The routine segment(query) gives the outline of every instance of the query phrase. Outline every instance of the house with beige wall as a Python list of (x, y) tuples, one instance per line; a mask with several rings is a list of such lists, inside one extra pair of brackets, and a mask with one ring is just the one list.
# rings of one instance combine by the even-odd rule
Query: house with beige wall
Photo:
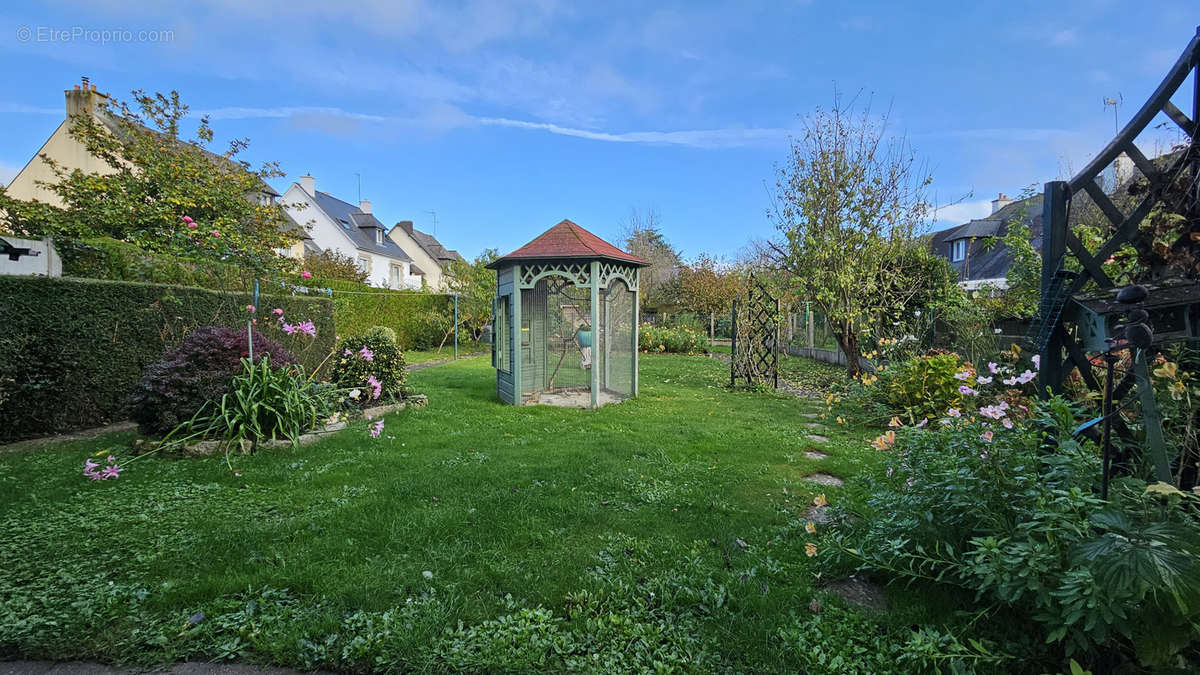
[[(64, 119), (28, 162), (14, 177), (6, 188), (8, 194), (17, 199), (40, 202), (62, 207), (62, 201), (56, 193), (41, 183), (57, 183), (57, 176), (47, 157), (69, 172), (77, 169), (86, 173), (102, 175), (114, 173), (115, 169), (101, 159), (89, 153), (84, 145), (71, 134), (72, 119), (78, 115), (91, 115), (113, 133), (121, 133), (118, 124), (106, 111), (109, 96), (98, 91), (97, 87), (86, 79), (64, 92), (65, 104)], [(288, 220), (283, 229), (297, 233), (298, 241), (288, 249), (280, 250), (279, 254), (298, 258), (314, 250), (307, 234), (294, 220)], [(258, 192), (247, 193), (246, 198), (264, 204), (275, 204), (280, 194), (264, 181), (260, 181)], [(210, 153), (216, 160), (225, 161), (223, 157)]]
[(412, 221), (399, 221), (386, 235), (391, 239), (412, 258), (411, 270), (413, 274), (421, 277), (426, 288), (436, 291), (445, 291), (445, 276), (451, 263), (462, 258), (456, 251), (446, 249), (434, 236), (416, 229)]

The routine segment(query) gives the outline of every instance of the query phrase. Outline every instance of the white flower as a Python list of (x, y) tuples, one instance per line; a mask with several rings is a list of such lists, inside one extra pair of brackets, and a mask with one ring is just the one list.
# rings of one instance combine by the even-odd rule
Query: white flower
[(430, 580), (434, 577), (432, 571), (426, 570), (422, 572), (422, 574), (425, 579)]
[(349, 397), (356, 400), (360, 397), (361, 393), (360, 389), (354, 389), (349, 392)]

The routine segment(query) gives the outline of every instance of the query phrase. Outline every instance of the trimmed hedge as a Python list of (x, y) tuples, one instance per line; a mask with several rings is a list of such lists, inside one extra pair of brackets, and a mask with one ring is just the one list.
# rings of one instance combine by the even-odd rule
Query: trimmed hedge
[[(147, 366), (159, 360), (167, 350), (177, 346), (190, 329), (203, 325), (221, 325), (237, 329), (245, 327), (250, 294), (217, 292), (198, 288), (142, 283), (60, 278), (0, 276), (0, 399), (0, 442), (96, 426), (124, 417), (128, 399)], [(291, 322), (310, 318), (316, 326), (316, 337), (279, 335), (274, 327), (266, 330), (312, 371), (331, 351), (335, 343), (332, 303), (327, 299), (261, 295), (259, 315), (266, 317), (272, 308), (282, 308)]]
[(133, 281), (198, 287), (226, 291), (250, 291), (253, 286), (253, 277), (240, 267), (209, 260), (192, 260), (151, 253), (132, 244), (114, 239), (102, 238), (56, 241), (55, 245), (63, 261), (64, 276), (121, 281)]
[(362, 335), (374, 326), (385, 326), (394, 329), (399, 347), (403, 350), (435, 348), (453, 321), (453, 297), (420, 292), (376, 289), (352, 282), (321, 280), (313, 280), (306, 283), (313, 288), (329, 288), (335, 291), (354, 291), (355, 293), (333, 293), (334, 319), (339, 337)]

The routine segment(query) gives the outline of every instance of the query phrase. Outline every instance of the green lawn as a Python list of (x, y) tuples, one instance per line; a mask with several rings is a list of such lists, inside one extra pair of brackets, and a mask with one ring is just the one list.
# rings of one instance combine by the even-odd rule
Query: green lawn
[[(407, 350), (403, 352), (406, 363), (410, 365), (446, 359), (452, 359), (454, 355), (454, 344), (450, 342), (440, 349), (418, 350)], [(460, 356), (479, 353), (491, 349), (489, 344), (472, 341), (460, 341), (459, 350)]]
[[(904, 635), (933, 612), (908, 593), (890, 593), (895, 610), (864, 619), (813, 588), (832, 573), (804, 554), (804, 512), (819, 491), (835, 504), (856, 500), (852, 479), (845, 488), (823, 488), (802, 479), (817, 470), (848, 478), (878, 459), (863, 441), (872, 431), (845, 425), (817, 431), (831, 438), (826, 445), (806, 440), (804, 411), (824, 411), (822, 402), (725, 389), (728, 367), (712, 358), (663, 355), (642, 357), (640, 398), (596, 411), (502, 406), (494, 395), (494, 375), (485, 356), (412, 373), (410, 383), (429, 395), (429, 407), (389, 415), (382, 437), (373, 441), (359, 425), (315, 446), (234, 458), (234, 475), (221, 458), (180, 460), (151, 457), (132, 462), (119, 480), (92, 483), (80, 475), (85, 456), (124, 453), (129, 433), (0, 458), (0, 655), (147, 663), (215, 657), (347, 670), (632, 669), (686, 665), (691, 670), (794, 671), (811, 663), (813, 630), (847, 633), (846, 641)], [(828, 607), (820, 618), (807, 611), (814, 596)], [(806, 449), (830, 453), (825, 460), (805, 459)], [(188, 617), (200, 612), (205, 617), (189, 629)]]

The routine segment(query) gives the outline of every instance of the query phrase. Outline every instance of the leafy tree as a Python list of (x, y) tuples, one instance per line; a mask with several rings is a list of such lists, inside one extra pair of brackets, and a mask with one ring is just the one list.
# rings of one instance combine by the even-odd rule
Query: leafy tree
[(712, 336), (716, 313), (728, 312), (741, 287), (741, 275), (728, 265), (702, 252), (695, 260), (680, 267), (678, 273), (676, 295), (679, 305), (685, 309), (703, 314), (708, 314), (710, 318), (710, 336)]
[(771, 215), (784, 239), (774, 245), (780, 267), (789, 271), (792, 283), (828, 317), (836, 340), (848, 359), (848, 374), (859, 375), (860, 337), (882, 318), (902, 310), (918, 290), (894, 282), (882, 293), (881, 282), (906, 278), (912, 270), (913, 260), (903, 253), (914, 245), (913, 236), (926, 221), (931, 206), (924, 192), (931, 181), (918, 164), (906, 141), (886, 135), (886, 118), (873, 118), (868, 107), (860, 113), (836, 100), (829, 110), (819, 109), (803, 121), (803, 135), (791, 141), (791, 157), (779, 170)]
[(671, 304), (675, 292), (674, 285), (682, 260), (681, 254), (666, 239), (661, 230), (661, 219), (656, 210), (651, 209), (643, 216), (637, 209), (632, 208), (623, 236), (624, 250), (649, 262), (650, 266), (642, 269), (640, 275), (640, 287), (642, 306), (657, 307)]
[(471, 262), (456, 260), (451, 264), (445, 277), (447, 292), (459, 294), (459, 325), (464, 327), (469, 331), (473, 338), (478, 339), (483, 328), (491, 320), (492, 304), (496, 291), (497, 280), (495, 271), (487, 268), (487, 265), (499, 258), (499, 252), (495, 249), (486, 249)]
[(132, 104), (98, 97), (95, 114), (74, 115), (70, 120), (70, 133), (86, 150), (109, 166), (112, 173), (95, 174), (69, 169), (46, 155), (41, 156), (51, 167), (57, 180), (41, 184), (57, 195), (64, 206), (15, 199), (0, 188), (0, 212), (4, 212), (7, 230), (18, 235), (75, 238), (106, 236), (135, 244), (142, 249), (195, 258), (208, 258), (237, 263), (262, 274), (280, 270), (291, 263), (275, 253), (291, 245), (295, 237), (282, 230), (288, 221), (278, 205), (262, 197), (266, 178), (283, 176), (276, 163), (266, 163), (257, 171), (236, 157), (248, 147), (248, 139), (234, 139), (222, 155), (207, 150), (214, 137), (206, 117), (201, 119), (191, 140), (182, 139), (180, 126), (189, 111), (176, 92), (150, 95), (134, 90)]
[(328, 249), (318, 254), (306, 254), (304, 260), (304, 267), (315, 278), (321, 280), (338, 280), (365, 283), (368, 277), (367, 272), (360, 268), (354, 259), (349, 256), (343, 255), (332, 249)]

